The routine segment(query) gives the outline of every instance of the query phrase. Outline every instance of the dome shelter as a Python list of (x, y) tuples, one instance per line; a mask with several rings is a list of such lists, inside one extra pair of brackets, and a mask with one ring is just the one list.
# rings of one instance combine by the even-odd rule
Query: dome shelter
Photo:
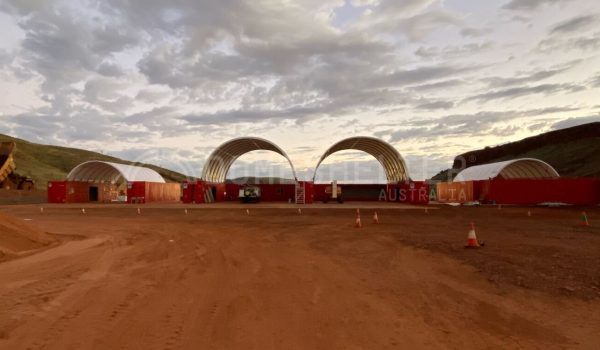
[(71, 170), (67, 176), (67, 181), (100, 182), (106, 182), (115, 184), (125, 182), (133, 182), (137, 181), (148, 182), (165, 183), (163, 177), (155, 171), (151, 169), (143, 167), (102, 161), (89, 161), (80, 164)]
[(110, 162), (93, 160), (82, 163), (78, 165), (70, 171), (65, 180), (48, 182), (48, 203), (74, 203), (97, 202), (109, 203), (116, 202), (140, 203), (155, 202), (179, 202), (181, 195), (180, 183), (166, 183), (163, 177), (157, 172), (151, 169), (143, 167)]
[(277, 153), (285, 157), (290, 165), (294, 179), (297, 180), (297, 176), (292, 161), (282, 149), (270, 141), (256, 137), (244, 137), (232, 139), (226, 142), (221, 145), (211, 153), (206, 162), (203, 169), (201, 179), (207, 182), (216, 183), (224, 183), (227, 175), (233, 163), (241, 156), (249, 152), (259, 150), (265, 150)]
[(328, 157), (334, 153), (345, 150), (358, 150), (369, 154), (377, 159), (384, 169), (388, 184), (396, 184), (410, 181), (410, 179), (405, 161), (397, 150), (390, 144), (382, 140), (372, 137), (360, 136), (362, 137), (352, 137), (339, 141), (326, 150), (317, 163), (312, 180), (314, 182), (316, 177), (317, 171), (321, 163)]
[(512, 160), (473, 166), (463, 170), (454, 178), (454, 182), (475, 181), (492, 179), (496, 178), (507, 179), (541, 179), (558, 178), (559, 174), (551, 165), (538, 159), (530, 158), (521, 158)]

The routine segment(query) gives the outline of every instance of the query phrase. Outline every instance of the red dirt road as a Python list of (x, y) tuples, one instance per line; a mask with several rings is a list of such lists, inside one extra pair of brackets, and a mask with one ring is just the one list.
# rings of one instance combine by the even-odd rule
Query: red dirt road
[[(21, 219), (63, 241), (60, 245), (0, 264), (0, 349), (390, 349), (405, 348), (490, 349), (569, 348), (592, 349), (600, 347), (600, 300), (597, 295), (600, 231), (577, 229), (577, 210), (536, 210), (531, 219), (522, 213), (528, 209), (452, 208), (424, 211), (383, 208), (379, 212), (380, 225), (371, 224), (372, 209), (362, 211), (364, 228), (354, 230), (354, 208), (340, 209), (304, 208), (301, 216), (293, 208), (252, 208), (249, 216), (239, 207), (208, 208), (196, 207), (185, 216), (181, 207), (144, 208), (139, 216), (133, 207), (88, 207), (85, 215), (75, 208), (48, 206), (42, 215), (36, 206), (2, 207), (0, 211)], [(463, 249), (468, 221), (475, 220), (487, 247), (477, 251)], [(600, 225), (598, 209), (589, 212), (593, 226)]]

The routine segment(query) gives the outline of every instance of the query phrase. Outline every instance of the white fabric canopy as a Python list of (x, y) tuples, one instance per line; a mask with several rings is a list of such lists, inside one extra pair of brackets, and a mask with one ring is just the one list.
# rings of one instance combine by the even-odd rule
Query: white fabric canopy
[(559, 177), (558, 172), (550, 165), (540, 160), (532, 158), (521, 158), (512, 160), (473, 166), (462, 170), (454, 179), (455, 182), (485, 180), (498, 177), (505, 179), (528, 178), (555, 178)]
[(133, 182), (137, 181), (144, 182), (151, 182), (166, 183), (160, 174), (153, 170), (148, 168), (123, 164), (101, 161), (89, 161), (80, 164), (71, 170), (67, 176), (67, 180), (72, 181), (82, 181), (105, 182), (117, 183), (123, 180), (127, 182)]

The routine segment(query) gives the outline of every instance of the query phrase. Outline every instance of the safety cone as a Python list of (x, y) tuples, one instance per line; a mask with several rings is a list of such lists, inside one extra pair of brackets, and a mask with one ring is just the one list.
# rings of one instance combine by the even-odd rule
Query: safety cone
[(139, 208), (137, 208), (137, 214), (140, 215), (141, 213), (141, 209)]
[(246, 209), (246, 214), (249, 215), (250, 215), (250, 213), (249, 209)]
[(356, 217), (355, 226), (353, 227), (357, 228), (361, 228), (362, 226), (360, 216), (358, 216)]
[(373, 223), (375, 224), (379, 224), (379, 221), (377, 212), (375, 210), (373, 217)]
[(581, 226), (589, 227), (590, 226), (586, 212), (582, 212), (580, 224), (581, 224)]
[(81, 211), (83, 214), (86, 214), (86, 212), (85, 208), (82, 208)]
[(474, 223), (471, 223), (471, 225), (467, 238), (467, 243), (464, 248), (478, 248), (482, 246), (483, 246), (483, 242), (478, 241), (476, 236)]

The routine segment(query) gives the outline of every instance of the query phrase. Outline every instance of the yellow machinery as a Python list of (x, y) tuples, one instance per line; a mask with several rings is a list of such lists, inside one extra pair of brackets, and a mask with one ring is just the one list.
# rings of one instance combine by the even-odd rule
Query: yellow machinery
[(33, 180), (29, 178), (17, 175), (14, 172), (16, 168), (15, 162), (13, 156), (17, 145), (13, 142), (2, 142), (0, 145), (0, 188), (9, 189), (31, 190), (34, 186)]

